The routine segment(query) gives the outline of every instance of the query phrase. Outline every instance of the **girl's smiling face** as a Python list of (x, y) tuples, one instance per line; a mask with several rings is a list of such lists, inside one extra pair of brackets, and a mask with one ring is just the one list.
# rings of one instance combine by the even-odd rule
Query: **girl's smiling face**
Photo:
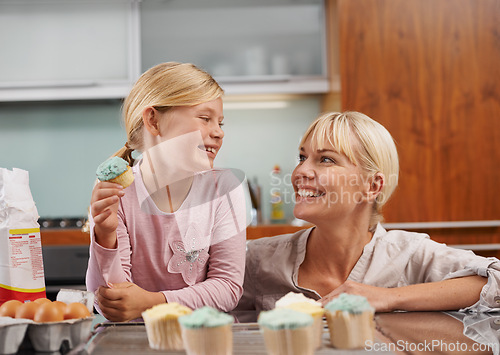
[(204, 151), (208, 158), (212, 167), (215, 158), (222, 145), (224, 134), (222, 128), (224, 116), (223, 115), (223, 108), (222, 99), (219, 98), (215, 100), (193, 106), (183, 106), (173, 107), (164, 112), (160, 112), (159, 125), (159, 135), (163, 141), (189, 133), (197, 131), (201, 132), (202, 143), (197, 147)]
[(349, 160), (345, 154), (340, 153), (328, 143), (320, 149), (313, 148), (310, 136), (300, 148), (299, 162), (292, 174), (292, 183), (294, 188), (296, 201), (293, 214), (298, 218), (314, 223), (325, 221), (331, 221), (337, 218), (344, 218), (356, 215), (357, 211), (361, 212), (362, 208), (367, 201), (366, 197), (369, 190), (370, 183), (363, 169)]

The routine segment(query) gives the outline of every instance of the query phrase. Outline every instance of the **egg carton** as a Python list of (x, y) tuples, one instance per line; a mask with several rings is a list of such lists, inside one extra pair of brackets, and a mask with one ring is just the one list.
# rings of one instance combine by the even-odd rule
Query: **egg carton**
[(0, 317), (0, 354), (15, 354), (18, 350), (25, 336), (26, 331), (30, 323), (34, 323), (30, 320), (22, 319), (16, 319), (8, 317)]
[(77, 302), (84, 303), (91, 314), (93, 312), (94, 300), (94, 293), (87, 291), (78, 290), (72, 289), (60, 289), (56, 297), (56, 300), (61, 301), (68, 304), (73, 302)]
[(86, 318), (78, 319), (71, 319), (58, 322), (37, 323), (30, 320), (22, 319), (15, 319), (8, 317), (0, 317), (0, 354), (15, 354), (19, 349), (27, 333), (26, 339), (34, 350), (38, 352), (55, 352), (60, 350), (63, 345), (68, 349), (72, 349), (79, 344), (88, 340), (91, 334), (94, 316)]

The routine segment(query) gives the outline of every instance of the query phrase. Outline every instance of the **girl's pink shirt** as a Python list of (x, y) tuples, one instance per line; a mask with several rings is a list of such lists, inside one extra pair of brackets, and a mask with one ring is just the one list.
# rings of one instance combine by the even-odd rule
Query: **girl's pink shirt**
[(150, 197), (142, 181), (138, 163), (133, 168), (135, 179), (134, 183), (124, 190), (126, 195), (121, 198), (118, 212), (119, 224), (117, 229), (118, 245), (117, 249), (107, 249), (96, 243), (93, 232), (94, 222), (90, 219), (91, 233), (90, 256), (86, 278), (87, 290), (92, 291), (109, 283), (131, 282), (148, 291), (162, 291), (167, 302), (177, 302), (194, 309), (207, 305), (226, 312), (235, 308), (242, 294), (245, 262), (246, 228), (246, 208), (245, 195), (242, 183), (230, 170), (213, 169), (195, 176), (189, 194), (179, 209), (173, 213), (165, 213), (159, 210)]

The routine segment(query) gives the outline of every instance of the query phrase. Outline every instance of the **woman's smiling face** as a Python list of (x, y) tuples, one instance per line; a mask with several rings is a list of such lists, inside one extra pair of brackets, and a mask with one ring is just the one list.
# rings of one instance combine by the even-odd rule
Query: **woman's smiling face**
[(299, 162), (292, 174), (292, 182), (295, 192), (296, 203), (294, 210), (295, 217), (314, 223), (326, 220), (332, 220), (340, 217), (344, 218), (354, 214), (366, 200), (366, 195), (369, 185), (365, 174), (360, 166), (351, 162), (347, 156), (337, 151), (331, 144), (327, 143), (320, 149), (313, 147), (310, 136), (300, 148)]

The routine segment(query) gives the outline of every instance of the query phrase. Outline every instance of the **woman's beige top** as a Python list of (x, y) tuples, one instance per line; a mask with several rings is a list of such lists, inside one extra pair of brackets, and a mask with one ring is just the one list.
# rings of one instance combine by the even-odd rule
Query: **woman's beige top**
[[(372, 239), (364, 248), (363, 253), (348, 278), (353, 281), (379, 287), (398, 287), (420, 283), (437, 281), (476, 274), (488, 278), (488, 283), (482, 288), (480, 301), (465, 310), (484, 311), (500, 307), (500, 261), (495, 258), (487, 258), (475, 255), (472, 251), (457, 249), (432, 241), (426, 234), (396, 230), (386, 231), (379, 223)], [(259, 239), (247, 242), (247, 255), (243, 296), (236, 310), (268, 310), (273, 308), (276, 301), (290, 291), (303, 293), (312, 299), (321, 299), (320, 295), (313, 290), (302, 288), (297, 283), (299, 267), (305, 258), (307, 241), (312, 228), (295, 232), (297, 233)]]

